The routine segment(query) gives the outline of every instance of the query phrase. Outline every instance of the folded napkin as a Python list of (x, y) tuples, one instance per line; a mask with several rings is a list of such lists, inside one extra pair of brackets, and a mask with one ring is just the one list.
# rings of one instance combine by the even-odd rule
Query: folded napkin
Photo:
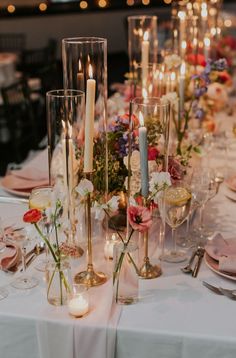
[(225, 240), (221, 234), (217, 234), (213, 239), (208, 242), (205, 248), (206, 251), (209, 256), (218, 261), (219, 261), (220, 257), (224, 256), (227, 257), (232, 255), (236, 255), (236, 238), (229, 239)]
[(236, 275), (236, 255), (231, 255), (227, 257), (224, 256), (220, 257), (219, 262), (219, 271), (221, 271), (231, 273), (235, 273)]
[(30, 191), (33, 187), (48, 185), (48, 179), (28, 179), (19, 177), (12, 174), (9, 174), (3, 178), (1, 182), (2, 186), (8, 189), (17, 190), (23, 190)]
[(229, 177), (226, 181), (227, 186), (231, 189), (231, 190), (236, 191), (236, 175)]
[(219, 261), (219, 270), (231, 273), (236, 273), (236, 238), (235, 240), (234, 238), (225, 240), (221, 234), (217, 234), (205, 247), (205, 250), (209, 256), (213, 258), (214, 260)]
[(6, 244), (5, 248), (2, 249), (0, 253), (0, 268), (4, 270), (5, 270), (9, 269), (18, 264), (21, 258), (21, 254), (20, 249), (16, 244), (10, 242), (6, 242)]

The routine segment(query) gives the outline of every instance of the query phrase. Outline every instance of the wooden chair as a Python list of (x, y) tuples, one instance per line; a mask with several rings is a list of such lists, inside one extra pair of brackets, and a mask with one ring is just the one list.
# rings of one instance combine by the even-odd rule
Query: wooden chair
[(1, 89), (3, 101), (5, 111), (6, 123), (10, 136), (10, 142), (13, 153), (13, 160), (18, 163), (22, 161), (26, 156), (30, 149), (36, 149), (38, 144), (37, 131), (37, 120), (34, 115), (32, 104), (30, 98), (30, 94), (29, 89), (25, 81), (19, 81), (7, 87)]

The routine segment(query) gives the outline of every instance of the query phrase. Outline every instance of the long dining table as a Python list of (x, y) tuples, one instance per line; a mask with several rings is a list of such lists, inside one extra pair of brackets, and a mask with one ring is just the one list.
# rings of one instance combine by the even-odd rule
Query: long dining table
[[(29, 272), (38, 277), (40, 282), (38, 286), (32, 289), (23, 291), (12, 288), (9, 284), (15, 276), (0, 271), (0, 286), (6, 286), (9, 292), (8, 297), (0, 302), (0, 357), (13, 358), (128, 358), (223, 358), (236, 358), (236, 327), (235, 323), (236, 309), (236, 301), (214, 293), (202, 285), (203, 279), (215, 285), (230, 288), (236, 288), (236, 281), (225, 278), (209, 269), (204, 260), (196, 278), (183, 273), (180, 269), (184, 264), (162, 262), (162, 274), (158, 279), (146, 280), (140, 279), (138, 304), (117, 306), (112, 302), (112, 285), (111, 278), (105, 285), (90, 289), (92, 308), (87, 316), (81, 319), (70, 317), (66, 306), (56, 307), (47, 303), (44, 275), (35, 269), (37, 260), (28, 268)], [(226, 196), (226, 187), (223, 182), (218, 193), (206, 206), (204, 218), (205, 224), (214, 229), (215, 233), (220, 232), (226, 238), (236, 238), (236, 201)], [(223, 150), (221, 156), (213, 148), (210, 161), (214, 165), (236, 169), (236, 139), (230, 137), (227, 149), (227, 162)], [(22, 215), (27, 209), (27, 203), (4, 203), (0, 201), (0, 215), (3, 219), (15, 215)], [(96, 255), (95, 264), (111, 277), (111, 263), (102, 260), (102, 239), (94, 243)], [(217, 118), (222, 130), (231, 131), (233, 118), (222, 112)], [(84, 265), (83, 258), (72, 269), (77, 270)], [(151, 258), (155, 262), (158, 250), (155, 250)], [(1, 189), (0, 195), (11, 196)]]

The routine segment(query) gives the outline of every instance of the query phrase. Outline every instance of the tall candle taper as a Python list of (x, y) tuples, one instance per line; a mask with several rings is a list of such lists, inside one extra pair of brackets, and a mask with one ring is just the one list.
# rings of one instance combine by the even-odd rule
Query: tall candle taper
[(184, 61), (183, 61), (180, 68), (179, 85), (179, 89), (180, 107), (180, 112), (182, 112), (184, 111), (185, 93), (185, 81), (186, 65)]
[(148, 72), (149, 56), (149, 52), (150, 44), (148, 40), (148, 33), (146, 30), (143, 37), (142, 46), (141, 60), (142, 72), (142, 86), (144, 89), (147, 85)]
[(144, 125), (144, 120), (142, 112), (139, 112), (139, 118), (140, 126), (138, 132), (139, 130), (139, 141), (140, 159), (141, 179), (141, 194), (145, 199), (148, 195), (149, 191), (149, 187), (148, 180), (149, 182), (148, 175), (148, 152), (147, 133), (147, 129)]
[(87, 80), (86, 101), (86, 106), (85, 129), (85, 138), (84, 161), (84, 172), (87, 173), (91, 173), (93, 170), (93, 149), (94, 127), (94, 123), (95, 101), (95, 97), (96, 81), (92, 78), (93, 76), (92, 67), (90, 63), (89, 66), (89, 77), (91, 77)]

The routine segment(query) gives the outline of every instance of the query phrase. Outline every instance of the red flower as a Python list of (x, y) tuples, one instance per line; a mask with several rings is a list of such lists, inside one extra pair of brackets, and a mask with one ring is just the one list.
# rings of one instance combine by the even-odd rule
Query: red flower
[(30, 210), (25, 213), (23, 217), (23, 221), (27, 223), (36, 223), (41, 219), (42, 215), (41, 211), (37, 209), (32, 209)]
[(134, 230), (138, 230), (139, 232), (143, 232), (147, 230), (151, 227), (152, 223), (152, 219), (150, 210), (147, 208), (140, 206), (130, 206), (128, 209), (128, 219), (130, 224)]
[(189, 54), (187, 57), (187, 62), (191, 65), (199, 65), (204, 67), (206, 66), (206, 62), (205, 57), (201, 54), (196, 54), (198, 55), (193, 54)]
[(180, 180), (182, 180), (184, 175), (184, 169), (180, 162), (176, 159), (175, 158), (170, 156), (168, 160), (168, 172), (170, 173), (172, 181), (173, 182)]
[(159, 153), (158, 149), (154, 147), (148, 147), (148, 160), (156, 160), (157, 156), (158, 158)]

